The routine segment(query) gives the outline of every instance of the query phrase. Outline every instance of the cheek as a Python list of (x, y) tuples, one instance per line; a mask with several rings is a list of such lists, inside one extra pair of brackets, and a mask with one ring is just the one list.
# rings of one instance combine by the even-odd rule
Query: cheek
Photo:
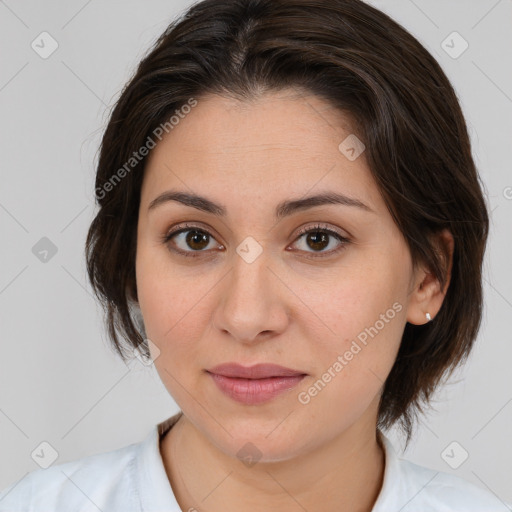
[(160, 247), (153, 247), (143, 238), (137, 249), (136, 266), (136, 275), (137, 289), (139, 301), (146, 325), (146, 332), (154, 337), (156, 342), (160, 342), (174, 330), (173, 326), (177, 326), (181, 318), (185, 317), (187, 310), (192, 309), (190, 304), (198, 301), (199, 290), (190, 279), (185, 278), (177, 266), (169, 265), (165, 250)]
[(214, 276), (207, 272), (201, 272), (196, 268), (171, 265), (161, 256), (141, 249), (137, 256), (136, 272), (138, 297), (145, 324), (147, 336), (161, 352), (155, 361), (155, 365), (162, 379), (173, 387), (171, 375), (187, 380), (187, 369), (198, 365), (201, 358), (200, 343), (211, 317), (210, 290), (214, 285)]
[(379, 338), (394, 339), (401, 330), (405, 315), (407, 291), (407, 276), (400, 264), (393, 263), (388, 256), (387, 261), (382, 259), (377, 263), (369, 262), (357, 268), (355, 266), (342, 270), (332, 277), (328, 285), (318, 286), (304, 286), (300, 292), (302, 296), (307, 297), (313, 327), (316, 331), (323, 329), (324, 336), (319, 338), (325, 340), (325, 349), (330, 345), (337, 351), (342, 350), (346, 344), (350, 345), (350, 340), (359, 338), (363, 343), (369, 330), (377, 336), (372, 326), (377, 328)]
[(320, 380), (317, 387), (322, 390), (323, 399), (344, 402), (347, 411), (358, 407), (358, 403), (364, 408), (383, 384), (393, 365), (397, 354), (405, 325), (407, 288), (407, 264), (403, 261), (394, 261), (389, 256), (354, 270), (353, 266), (350, 272), (340, 273), (327, 291), (309, 287), (308, 291), (314, 315), (310, 312), (310, 321), (302, 323), (310, 329), (306, 337), (316, 342), (309, 347), (314, 355), (316, 375)]
[(140, 306), (143, 313), (147, 336), (159, 349), (158, 357), (154, 358), (154, 364), (160, 378), (166, 389), (183, 410), (187, 410), (187, 405), (190, 401), (190, 390), (195, 390), (194, 395), (197, 400), (202, 400), (200, 383), (201, 373), (197, 368), (204, 355), (201, 350), (201, 340), (204, 334), (205, 324), (208, 318), (205, 309), (205, 288), (201, 285), (193, 286), (190, 278), (186, 280), (172, 273), (167, 269), (164, 273), (156, 271), (156, 267), (145, 268), (141, 265), (138, 285)]
[[(346, 428), (358, 420), (374, 402), (376, 414), (378, 398), (396, 358), (403, 330), (405, 309), (399, 301), (391, 302), (381, 298), (377, 300), (372, 295), (364, 294), (359, 296), (353, 295), (354, 301), (345, 301), (340, 297), (337, 304), (346, 304), (345, 309), (341, 313), (337, 313), (338, 323), (334, 324), (337, 336), (316, 336), (310, 332), (310, 340), (321, 339), (320, 343), (309, 347), (315, 370), (314, 374), (304, 382), (297, 397), (298, 402), (303, 414), (312, 418), (312, 424), (320, 418), (327, 425), (325, 434), (334, 436), (340, 428)], [(367, 302), (359, 302), (357, 298), (366, 298)], [(331, 318), (336, 317), (335, 312), (331, 311)], [(338, 299), (334, 296), (332, 302)]]
[(180, 284), (178, 280), (169, 275), (164, 277), (158, 276), (150, 276), (146, 274), (139, 285), (139, 300), (145, 323), (147, 333), (162, 350), (172, 347), (179, 348), (180, 346), (193, 348), (192, 341), (201, 330), (201, 320), (207, 314), (201, 302), (204, 298), (205, 292), (202, 286), (193, 287), (190, 282)]

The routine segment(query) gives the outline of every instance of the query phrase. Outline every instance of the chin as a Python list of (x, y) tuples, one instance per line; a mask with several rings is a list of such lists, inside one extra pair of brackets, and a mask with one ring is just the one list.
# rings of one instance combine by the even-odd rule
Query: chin
[(229, 446), (224, 446), (224, 452), (231, 457), (238, 459), (243, 463), (249, 467), (257, 463), (274, 463), (288, 460), (293, 458), (301, 453), (298, 443), (289, 438), (285, 438), (277, 437), (271, 441), (266, 437), (267, 433), (262, 433), (260, 437), (256, 436), (249, 438), (245, 436), (235, 437), (227, 442)]
[[(301, 424), (282, 421), (288, 415), (281, 412), (273, 416), (268, 416), (259, 420), (255, 416), (238, 421), (230, 414), (230, 420), (224, 423), (219, 416), (218, 420), (226, 430), (220, 427), (215, 429), (214, 433), (210, 434), (210, 438), (217, 447), (227, 455), (234, 458), (238, 458), (249, 466), (257, 462), (278, 462), (288, 460), (300, 455), (308, 450), (308, 445), (311, 449), (318, 438), (312, 431)], [(306, 432), (308, 438), (303, 437)]]

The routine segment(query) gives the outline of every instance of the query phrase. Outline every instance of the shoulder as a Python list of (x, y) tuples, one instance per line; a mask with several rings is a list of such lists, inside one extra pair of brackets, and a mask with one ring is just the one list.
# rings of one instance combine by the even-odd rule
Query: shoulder
[(116, 450), (88, 456), (72, 461), (51, 466), (46, 469), (38, 469), (28, 473), (16, 482), (0, 492), (0, 512), (58, 512), (66, 510), (97, 511), (96, 502), (128, 503), (125, 499), (129, 496), (131, 484), (128, 480), (133, 473), (130, 468), (135, 462), (138, 444), (134, 443)]
[(451, 512), (463, 510), (467, 512), (506, 512), (512, 510), (512, 506), (503, 501), (499, 496), (458, 476), (419, 465), (404, 459), (399, 459), (406, 490), (407, 503), (402, 512), (417, 510), (419, 505), (422, 511)]
[(512, 506), (488, 489), (474, 484), (456, 475), (422, 466), (400, 457), (395, 450), (393, 445), (387, 436), (382, 435), (386, 457), (386, 463), (382, 488), (372, 512), (388, 512), (392, 510), (407, 512), (512, 512)]

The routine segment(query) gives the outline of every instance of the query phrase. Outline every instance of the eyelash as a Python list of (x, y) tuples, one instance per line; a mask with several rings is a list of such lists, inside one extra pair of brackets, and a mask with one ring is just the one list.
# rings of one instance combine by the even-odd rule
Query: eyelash
[[(325, 233), (336, 238), (342, 244), (336, 249), (319, 253), (310, 253), (307, 251), (311, 258), (321, 258), (331, 256), (343, 250), (347, 244), (351, 242), (351, 240), (335, 231), (319, 224), (302, 229), (297, 235), (295, 241), (307, 234), (320, 232)], [(169, 250), (185, 257), (201, 257), (200, 253), (203, 253), (207, 251), (183, 251), (179, 249), (171, 248), (169, 243), (173, 237), (181, 233), (193, 230), (209, 236), (214, 239), (213, 235), (207, 230), (196, 225), (191, 225), (186, 223), (178, 226), (172, 231), (163, 236), (161, 242), (169, 247)]]

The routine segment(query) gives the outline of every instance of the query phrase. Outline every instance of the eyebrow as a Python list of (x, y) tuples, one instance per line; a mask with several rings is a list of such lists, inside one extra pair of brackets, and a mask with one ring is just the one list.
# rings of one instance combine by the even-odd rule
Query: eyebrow
[[(275, 219), (279, 220), (294, 213), (318, 206), (333, 204), (355, 207), (371, 213), (375, 213), (370, 207), (358, 199), (341, 194), (332, 192), (326, 192), (298, 199), (287, 200), (278, 204), (275, 211)], [(192, 193), (181, 192), (181, 191), (170, 190), (163, 193), (151, 201), (148, 208), (148, 212), (167, 202), (177, 202), (182, 204), (219, 217), (224, 217), (228, 214), (225, 206), (216, 203), (205, 197)]]

